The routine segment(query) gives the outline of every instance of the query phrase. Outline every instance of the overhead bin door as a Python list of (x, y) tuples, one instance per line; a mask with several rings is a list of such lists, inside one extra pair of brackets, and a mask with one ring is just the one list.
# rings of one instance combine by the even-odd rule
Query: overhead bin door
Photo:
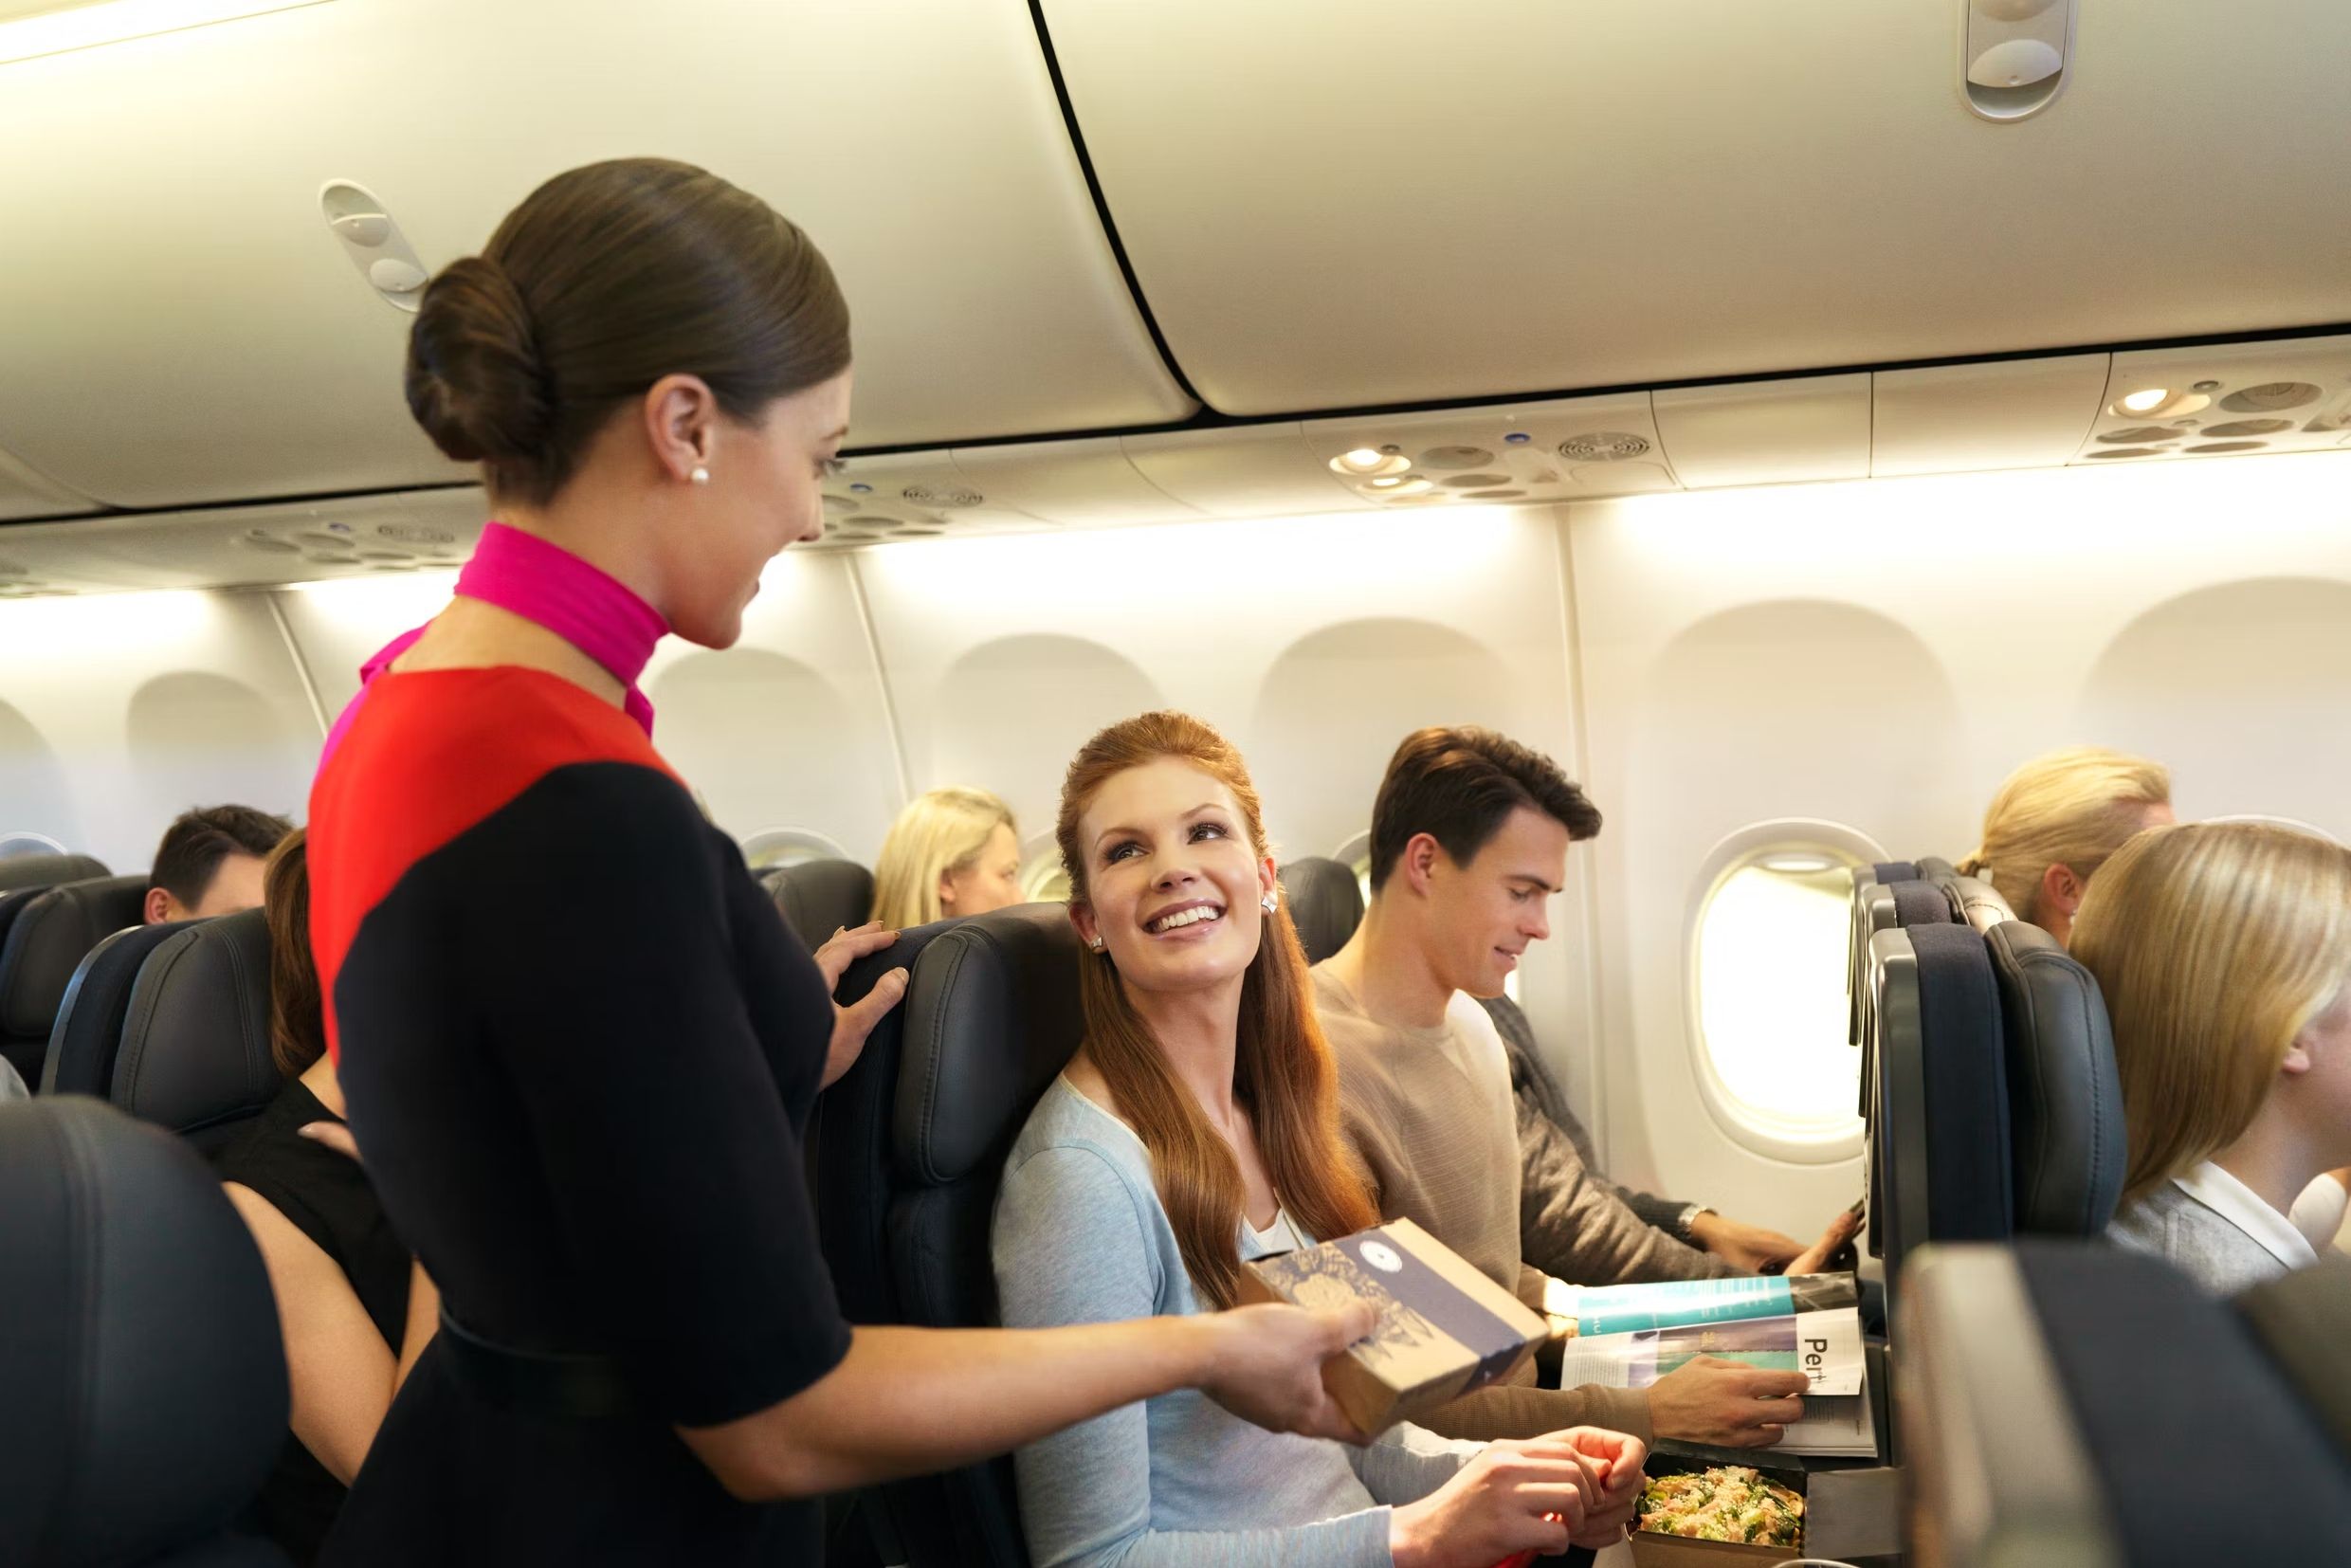
[(1099, 225), (1027, 10), (1016, 5), (677, 0), (657, 7), (552, 0), (330, 0), (323, 5), (0, 66), (0, 444), (63, 484), (112, 503), (153, 507), (459, 480), (410, 423), (399, 389), (408, 316), (369, 288), (320, 215), (321, 184), (351, 179), (374, 191), (428, 267), (479, 248), (505, 211), (545, 176), (593, 158), (649, 153), (700, 162), (770, 199), (816, 236), (844, 283), (856, 320), (858, 444), (928, 443), (1170, 421), (1193, 409), (1153, 349)]
[(1112, 218), (1178, 366), (1209, 404), (1235, 415), (1502, 395), (2351, 320), (2351, 214), (2336, 148), (2351, 59), (2351, 8), (2314, 0), (2083, 0), (2064, 90), (2036, 117), (2000, 125), (1972, 114), (1959, 85), (1964, 0), (1199, 0), (1158, 5), (1043, 0), (1042, 10)]

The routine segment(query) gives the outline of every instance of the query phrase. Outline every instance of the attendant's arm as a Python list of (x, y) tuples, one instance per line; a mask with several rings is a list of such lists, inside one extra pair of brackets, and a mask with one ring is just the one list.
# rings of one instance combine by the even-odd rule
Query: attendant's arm
[[(252, 1233), (263, 1257), (278, 1309), (291, 1388), (290, 1429), (325, 1468), (347, 1486), (355, 1476), (399, 1385), (430, 1334), (438, 1299), (419, 1267), (412, 1280), (408, 1342), (396, 1359), (338, 1266), (271, 1203), (250, 1189), (231, 1181), (224, 1190)], [(418, 1323), (418, 1283), (432, 1304), (421, 1332)]]

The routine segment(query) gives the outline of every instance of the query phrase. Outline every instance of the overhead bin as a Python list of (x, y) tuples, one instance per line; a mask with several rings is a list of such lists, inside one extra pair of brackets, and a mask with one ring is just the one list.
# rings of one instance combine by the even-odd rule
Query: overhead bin
[(821, 243), (850, 297), (858, 349), (854, 443), (913, 445), (1176, 421), (1194, 409), (1157, 356), (1102, 231), (1026, 9), (1009, 5), (886, 6), (838, 0), (775, 6), (684, 0), (659, 7), (580, 5), (565, 0), (329, 0), (323, 4), (0, 66), (0, 202), (9, 244), (0, 249), (0, 441), (61, 484), (111, 504), (154, 507), (446, 483), (467, 476), (440, 459), (407, 417), (399, 377), (409, 322), (349, 262), (319, 204), (326, 181), (352, 180), (374, 194), (427, 267), (477, 249), (516, 201), (551, 173), (601, 157), (649, 153), (700, 162), (775, 202)]
[[(64, 487), (0, 450), (0, 523), (24, 519), (68, 515), (99, 510), (97, 503)], [(0, 363), (5, 361), (5, 349), (0, 349)]]
[(2072, 460), (2098, 413), (2108, 376), (2109, 356), (2097, 354), (1886, 371), (1872, 375), (1872, 416), (1869, 473), (1879, 477), (2060, 465)]
[(1962, 88), (1968, 0), (1553, 4), (1553, 0), (1304, 0), (1133, 5), (1042, 0), (1041, 9), (1110, 213), (1176, 361), (1212, 407), (1243, 416), (1666, 382), (2351, 321), (2351, 210), (2341, 199), (2341, 162), (2315, 153), (2342, 114), (2351, 9), (2302, 0), (2154, 0), (2080, 7), (2062, 92), (2032, 118), (1997, 124), (1973, 110)]

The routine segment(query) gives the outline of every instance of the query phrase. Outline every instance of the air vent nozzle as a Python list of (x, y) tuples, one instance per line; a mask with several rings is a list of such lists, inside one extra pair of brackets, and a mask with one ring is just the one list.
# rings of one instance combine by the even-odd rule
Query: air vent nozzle
[(913, 484), (902, 488), (902, 499), (915, 504), (948, 509), (977, 507), (984, 503), (984, 495), (967, 488)]
[(1625, 461), (1642, 456), (1651, 450), (1651, 443), (1643, 436), (1628, 432), (1596, 432), (1569, 438), (1560, 443), (1558, 449), (1561, 456), (1576, 463)]

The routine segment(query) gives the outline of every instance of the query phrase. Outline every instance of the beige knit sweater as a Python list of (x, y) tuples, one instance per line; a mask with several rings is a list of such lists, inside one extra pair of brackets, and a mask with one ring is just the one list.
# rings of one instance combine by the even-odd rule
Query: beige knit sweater
[[(1522, 1263), (1520, 1250), (1520, 1154), (1506, 1051), (1491, 1021), (1470, 997), (1457, 994), (1441, 1027), (1413, 1030), (1372, 1020), (1353, 990), (1326, 963), (1313, 969), (1319, 1019), (1337, 1058), (1344, 1131), (1370, 1176), (1383, 1219), (1409, 1218), (1540, 1312), (1545, 1276)], [(1594, 1425), (1651, 1438), (1646, 1393), (1589, 1386), (1558, 1391), (1536, 1387), (1531, 1358), (1515, 1384), (1468, 1395), (1420, 1422), (1446, 1436), (1472, 1438), (1530, 1437), (1570, 1426)]]

